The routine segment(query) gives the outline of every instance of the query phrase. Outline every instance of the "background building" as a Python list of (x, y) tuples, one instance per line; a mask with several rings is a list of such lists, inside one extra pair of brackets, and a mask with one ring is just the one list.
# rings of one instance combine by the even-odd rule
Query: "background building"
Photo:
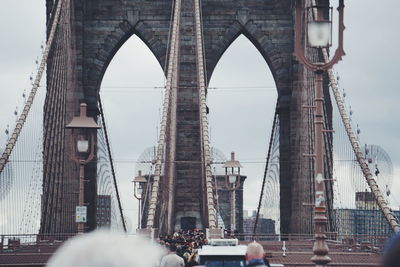
[[(257, 234), (274, 235), (276, 234), (275, 229), (275, 221), (271, 219), (267, 218), (259, 217), (256, 232)], [(252, 216), (245, 216), (243, 220), (243, 233), (253, 233), (254, 226), (256, 219), (256, 211), (253, 211), (251, 215)], [(248, 214), (248, 211), (245, 211), (246, 215)]]
[[(379, 210), (372, 192), (356, 192), (356, 209), (335, 209), (336, 220), (339, 238), (340, 239), (351, 239), (358, 243), (366, 242), (370, 242), (375, 245), (379, 245), (386, 240), (388, 236), (392, 234), (392, 231), (389, 226), (380, 209)], [(392, 211), (396, 217), (400, 218), (400, 211)]]
[(97, 206), (96, 215), (97, 227), (108, 228), (110, 228), (111, 224), (111, 196), (109, 195), (98, 195), (97, 198)]

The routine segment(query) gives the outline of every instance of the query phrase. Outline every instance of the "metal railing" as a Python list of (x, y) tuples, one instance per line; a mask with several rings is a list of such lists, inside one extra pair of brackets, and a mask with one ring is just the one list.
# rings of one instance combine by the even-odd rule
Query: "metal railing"
[[(345, 252), (352, 251), (360, 251), (365, 252), (365, 251), (378, 253), (382, 252), (386, 242), (390, 236), (386, 235), (364, 235), (360, 234), (348, 235), (339, 235), (336, 233), (326, 233), (328, 245), (332, 250)], [(292, 248), (303, 248), (311, 251), (311, 248), (315, 239), (314, 234), (268, 234), (238, 233), (240, 234), (227, 235), (227, 238), (237, 238), (243, 242), (257, 241), (267, 246), (269, 242), (269, 247), (277, 250), (281, 250), (284, 245), (283, 242), (285, 241), (286, 249)]]
[(62, 234), (12, 234), (0, 235), (0, 254), (5, 253), (33, 253), (37, 252), (44, 253), (44, 252), (51, 253), (57, 248), (64, 242), (72, 237), (76, 236), (76, 233), (64, 233)]

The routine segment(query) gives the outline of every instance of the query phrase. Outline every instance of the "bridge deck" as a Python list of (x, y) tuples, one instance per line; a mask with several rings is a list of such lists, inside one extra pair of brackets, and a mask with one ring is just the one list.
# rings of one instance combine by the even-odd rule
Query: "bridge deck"
[[(55, 252), (62, 242), (50, 242), (52, 243), (22, 245), (18, 247), (6, 248), (1, 247), (0, 254), (0, 266), (45, 266), (48, 260)], [(315, 266), (310, 260), (313, 255), (311, 250), (312, 246), (311, 241), (308, 240), (304, 241), (290, 241), (286, 242), (286, 256), (283, 256), (282, 245), (282, 241), (263, 241), (259, 242), (265, 247), (270, 263), (280, 263), (286, 266), (294, 266), (298, 267)], [(337, 245), (339, 246), (330, 246), (330, 251), (329, 255), (332, 260), (329, 266), (351, 267), (358, 266), (380, 266), (380, 255), (375, 251), (368, 249), (360, 250), (360, 248), (353, 248)], [(242, 241), (241, 244), (246, 244), (250, 241)], [(349, 251), (350, 248), (354, 251)]]

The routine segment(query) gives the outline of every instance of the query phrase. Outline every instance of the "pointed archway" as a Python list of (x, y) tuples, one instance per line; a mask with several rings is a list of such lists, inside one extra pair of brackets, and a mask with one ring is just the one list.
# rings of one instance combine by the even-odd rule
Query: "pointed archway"
[(135, 232), (137, 220), (138, 208), (137, 202), (133, 195), (132, 179), (136, 176), (134, 170), (137, 160), (142, 152), (149, 146), (154, 145), (157, 141), (157, 129), (160, 119), (160, 109), (163, 97), (164, 74), (160, 64), (145, 43), (137, 36), (133, 34), (124, 44), (115, 55), (107, 68), (101, 84), (100, 95), (103, 103), (110, 140), (112, 146), (118, 184), (126, 218), (128, 222), (128, 231)]
[[(242, 162), (243, 167), (243, 174), (247, 176), (243, 193), (237, 194), (238, 219), (243, 217), (242, 209), (247, 210), (250, 214), (256, 209), (265, 165), (265, 158), (268, 146), (270, 129), (272, 124), (277, 98), (277, 91), (274, 79), (268, 65), (263, 57), (257, 49), (244, 35), (240, 35), (229, 47), (224, 53), (217, 65), (210, 80), (208, 95), (208, 104), (210, 111), (210, 122), (212, 146), (220, 148), (227, 156), (231, 151), (235, 151), (238, 160)], [(239, 219), (239, 225), (244, 223)]]

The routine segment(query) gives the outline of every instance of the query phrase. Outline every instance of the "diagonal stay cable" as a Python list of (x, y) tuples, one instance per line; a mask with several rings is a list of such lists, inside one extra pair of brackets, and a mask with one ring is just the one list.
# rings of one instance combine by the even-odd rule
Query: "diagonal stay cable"
[(7, 143), (6, 147), (0, 159), (0, 174), (1, 174), (15, 146), (22, 129), (25, 123), (30, 110), (39, 87), (42, 76), (44, 72), (50, 50), (52, 46), (55, 34), (59, 21), (60, 15), (64, 0), (59, 0), (49, 36), (45, 49), (43, 53), (40, 65), (32, 88), (23, 110), (20, 115), (13, 132)]
[(268, 172), (269, 163), (272, 149), (274, 136), (275, 134), (276, 126), (278, 115), (277, 111), (278, 103), (276, 105), (273, 123), (270, 138), (268, 151), (265, 168), (264, 173), (263, 181), (257, 210), (256, 217), (253, 230), (253, 234), (255, 234), (256, 233), (259, 217), (261, 206), (264, 190), (265, 185)]
[[(332, 69), (329, 69), (328, 72), (329, 81), (329, 85), (331, 88), (343, 123), (348, 137), (353, 151), (356, 157), (358, 163), (362, 171), (367, 183), (374, 195), (378, 205), (388, 223), (392, 229), (396, 233), (400, 232), (400, 227), (398, 222), (382, 193), (377, 184), (367, 164), (363, 153), (353, 129), (348, 115), (344, 106), (342, 98), (339, 92), (337, 82)], [(328, 52), (326, 48), (322, 48), (322, 54), (325, 62), (329, 62), (329, 56)], [(313, 14), (315, 17), (317, 11), (313, 8)], [(317, 1), (312, 0), (312, 4), (315, 5)]]
[(112, 176), (116, 194), (119, 210), (123, 227), (125, 233), (127, 231), (126, 224), (124, 216), (121, 202), (115, 173), (114, 164), (111, 152), (110, 144), (108, 136), (108, 133), (104, 116), (103, 108), (101, 98), (99, 93), (99, 95), (98, 101), (99, 105), (101, 118), (103, 127), (104, 127), (104, 132), (107, 149), (108, 156), (109, 158)]
[[(335, 77), (332, 70), (328, 71), (330, 86), (333, 92), (339, 112), (351, 145), (353, 151), (356, 157), (358, 163), (362, 171), (367, 183), (374, 195), (378, 205), (383, 213), (385, 217), (392, 229), (396, 232), (400, 232), (400, 227), (397, 221), (397, 219), (393, 214), (390, 208), (378, 186), (368, 166), (355, 134), (353, 130), (338, 89)], [(327, 58), (326, 49), (323, 53), (325, 58)]]

